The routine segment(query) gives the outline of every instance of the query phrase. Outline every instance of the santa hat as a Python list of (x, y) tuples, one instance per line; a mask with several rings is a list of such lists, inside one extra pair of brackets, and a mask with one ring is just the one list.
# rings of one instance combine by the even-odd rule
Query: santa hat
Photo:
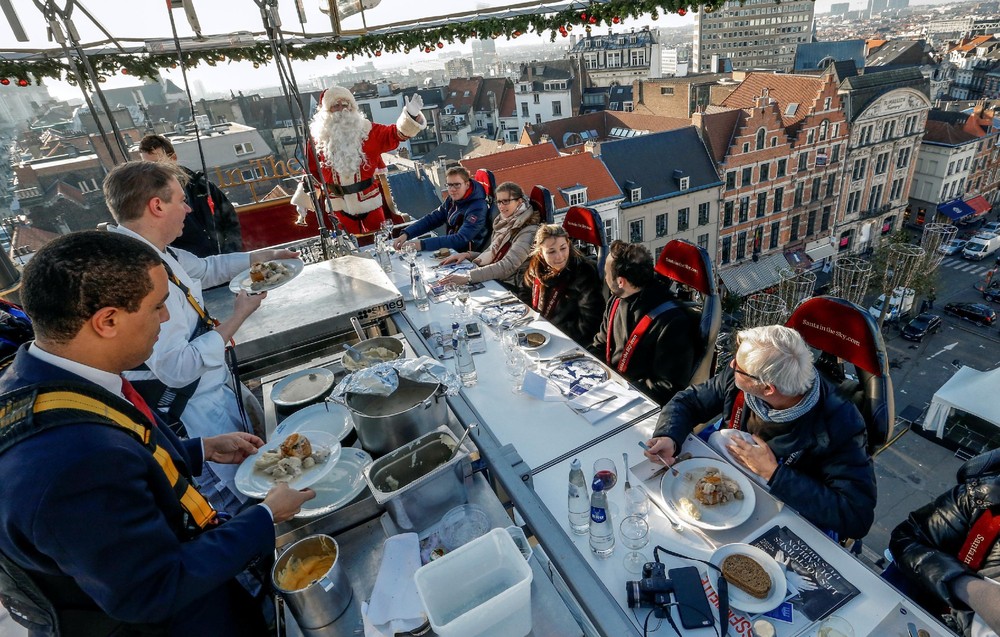
[(358, 110), (356, 101), (352, 93), (347, 89), (343, 87), (334, 85), (323, 91), (320, 98), (322, 107), (327, 110), (330, 110), (334, 103), (338, 100), (344, 99), (349, 102), (352, 111)]

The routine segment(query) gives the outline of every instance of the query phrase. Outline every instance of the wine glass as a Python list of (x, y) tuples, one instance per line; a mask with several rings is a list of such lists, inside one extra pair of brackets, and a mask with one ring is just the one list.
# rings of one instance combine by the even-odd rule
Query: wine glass
[(634, 515), (640, 517), (644, 520), (648, 518), (649, 506), (650, 505), (646, 491), (642, 486), (635, 485), (625, 489), (626, 507), (626, 513), (630, 516)]
[(387, 217), (381, 225), (381, 230), (390, 249), (391, 249), (392, 237), (392, 232), (394, 227), (394, 223), (391, 218)]
[(458, 296), (458, 286), (455, 284), (447, 284), (445, 287), (445, 297), (451, 305), (451, 311), (450, 316), (454, 318), (458, 316), (455, 302)]
[(527, 359), (519, 349), (516, 348), (505, 355), (505, 369), (512, 382), (511, 389), (512, 393), (517, 394), (523, 393), (522, 386), (528, 363)]
[(602, 483), (605, 492), (610, 491), (616, 484), (618, 475), (617, 468), (613, 460), (608, 458), (601, 458), (594, 462), (594, 480), (600, 479)]
[(631, 551), (625, 555), (623, 562), (626, 570), (632, 573), (640, 573), (646, 561), (645, 557), (640, 551), (649, 543), (649, 525), (641, 516), (631, 515), (624, 518), (620, 525), (620, 533), (623, 544)]
[(405, 261), (411, 265), (415, 263), (416, 261), (417, 245), (413, 242), (408, 242), (403, 245), (403, 256)]
[(460, 316), (466, 319), (469, 315), (467, 304), (471, 293), (471, 289), (469, 285), (457, 285), (457, 299), (462, 305)]

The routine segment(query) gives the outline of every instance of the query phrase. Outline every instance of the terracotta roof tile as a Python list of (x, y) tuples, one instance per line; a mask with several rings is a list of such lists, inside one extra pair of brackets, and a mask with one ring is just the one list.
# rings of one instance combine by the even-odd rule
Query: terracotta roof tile
[[(814, 76), (765, 73), (750, 73), (738, 87), (723, 100), (721, 106), (749, 109), (756, 105), (755, 98), (760, 97), (766, 88), (768, 96), (776, 100), (782, 115), (783, 125), (787, 128), (801, 121), (809, 112), (822, 88), (823, 78)], [(793, 103), (799, 105), (792, 114), (788, 114), (788, 106)]]
[(540, 144), (507, 150), (503, 150), (499, 152), (470, 159), (463, 160), (461, 164), (472, 173), (479, 169), (487, 169), (495, 172), (502, 169), (508, 168), (554, 158), (559, 156), (559, 152), (552, 142)]
[(27, 225), (16, 225), (14, 229), (13, 239), (11, 243), (11, 254), (15, 254), (20, 248), (30, 248), (30, 252), (35, 252), (45, 245), (49, 242), (59, 237), (59, 234), (31, 226)]
[[(467, 113), (473, 108), (483, 82), (483, 78), (478, 76), (470, 78), (455, 78), (451, 79), (445, 91), (445, 105), (451, 105), (460, 113)], [(468, 93), (467, 97), (464, 93)]]
[(56, 197), (60, 196), (74, 202), (81, 207), (85, 205), (83, 194), (81, 190), (62, 181), (57, 184), (54, 193)]
[(589, 153), (581, 153), (575, 155), (563, 156), (523, 165), (498, 170), (494, 172), (497, 183), (512, 181), (521, 186), (527, 193), (534, 185), (540, 185), (549, 189), (553, 196), (556, 211), (566, 209), (569, 205), (561, 190), (580, 185), (586, 186), (588, 201), (598, 201), (622, 196), (621, 190), (603, 162)]
[(727, 155), (730, 146), (737, 126), (745, 116), (745, 111), (735, 108), (733, 109), (713, 109), (709, 112), (702, 114), (702, 136), (705, 141), (713, 160), (718, 163), (723, 161)]

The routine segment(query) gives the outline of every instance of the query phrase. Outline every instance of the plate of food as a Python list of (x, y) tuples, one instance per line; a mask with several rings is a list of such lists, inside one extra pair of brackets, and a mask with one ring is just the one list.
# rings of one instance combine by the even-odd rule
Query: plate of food
[(330, 370), (323, 368), (311, 368), (292, 373), (274, 384), (270, 394), (272, 402), (279, 407), (296, 407), (310, 403), (325, 397), (333, 388), (335, 381), (335, 374)]
[(260, 448), (256, 454), (249, 457), (240, 464), (235, 475), (235, 486), (242, 493), (250, 497), (263, 498), (271, 488), (280, 483), (287, 483), (292, 489), (301, 489), (312, 485), (330, 472), (341, 454), (341, 445), (335, 435), (324, 431), (302, 431), (283, 436), (277, 436)]
[(564, 395), (581, 395), (608, 379), (608, 371), (594, 359), (586, 358), (580, 358), (563, 362), (552, 370), (549, 374), (549, 378), (560, 390)]
[(526, 329), (518, 330), (518, 345), (525, 350), (537, 350), (549, 343), (551, 337), (548, 333), (535, 329)]
[(504, 323), (510, 323), (526, 316), (529, 310), (527, 305), (520, 303), (513, 303), (504, 305), (489, 305), (482, 308), (479, 313), (483, 321), (489, 325), (496, 325)]
[[(728, 583), (729, 599), (732, 608), (754, 614), (764, 613), (775, 609), (784, 601), (787, 591), (787, 584), (783, 569), (772, 557), (762, 550), (749, 544), (735, 543), (719, 547), (710, 558), (710, 562), (719, 567)], [(714, 569), (708, 569), (709, 576), (712, 587), (718, 590), (719, 572)]]
[(259, 293), (272, 290), (287, 283), (299, 275), (304, 270), (304, 262), (299, 259), (279, 259), (255, 264), (251, 267), (241, 272), (232, 279), (229, 287), (232, 292), (237, 293), (242, 290), (251, 293)]
[(327, 514), (353, 501), (367, 486), (364, 476), (364, 470), (373, 463), (372, 457), (364, 450), (352, 447), (344, 449), (328, 474), (310, 486), (316, 493), (316, 497), (304, 503), (296, 518), (312, 518)]
[(733, 528), (747, 520), (754, 511), (755, 503), (755, 494), (750, 480), (738, 470), (725, 462), (709, 458), (692, 458), (674, 464), (677, 475), (669, 471), (664, 473), (661, 483), (661, 494), (667, 505), (688, 524), (708, 530), (721, 530)]

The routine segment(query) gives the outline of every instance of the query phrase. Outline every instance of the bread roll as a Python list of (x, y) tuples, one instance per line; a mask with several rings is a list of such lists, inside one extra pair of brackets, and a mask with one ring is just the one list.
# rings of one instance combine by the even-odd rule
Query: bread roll
[(772, 586), (771, 578), (761, 564), (749, 556), (742, 554), (733, 554), (724, 559), (721, 566), (723, 575), (729, 583), (752, 596), (758, 599), (766, 599), (770, 593)]

